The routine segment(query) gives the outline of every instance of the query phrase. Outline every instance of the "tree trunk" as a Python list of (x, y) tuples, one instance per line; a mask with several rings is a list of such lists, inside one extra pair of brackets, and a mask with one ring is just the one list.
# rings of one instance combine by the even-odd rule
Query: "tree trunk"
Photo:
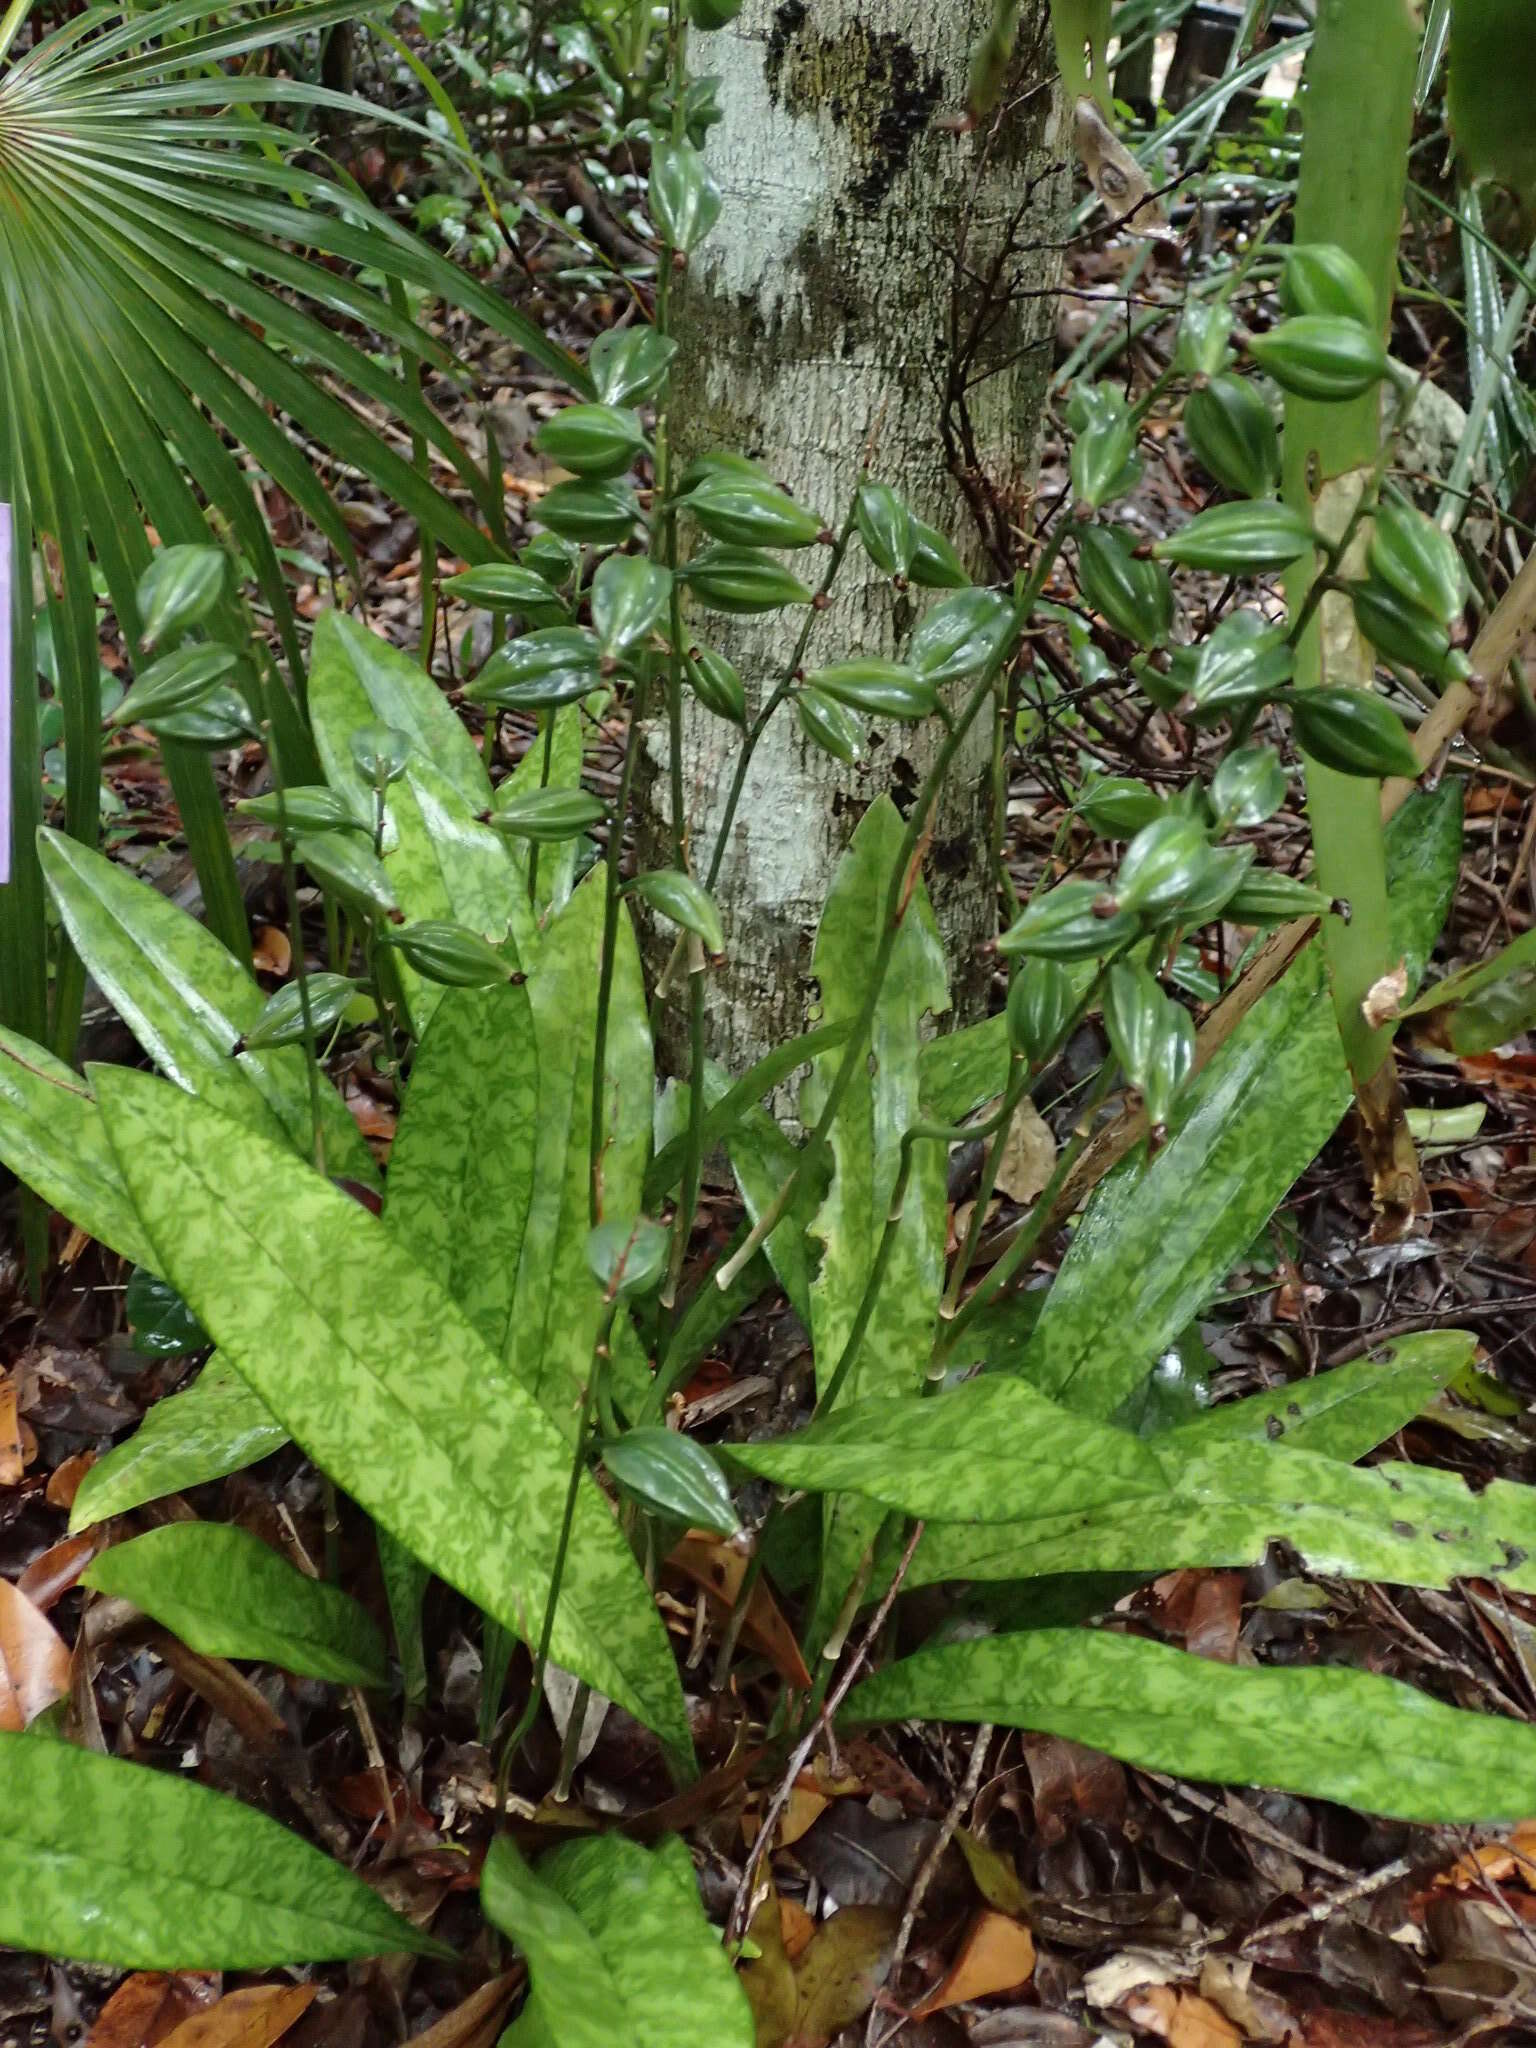
[[(723, 123), (709, 134), (708, 162), (725, 195), (719, 225), (690, 259), (676, 323), (681, 346), (674, 429), (682, 459), (711, 448), (747, 453), (836, 528), (865, 466), (950, 538), (979, 580), (1006, 572), (1030, 487), (1054, 327), (1058, 240), (1068, 182), (1056, 111), (1046, 0), (1024, 0), (1017, 59), (996, 133), (959, 134), (971, 52), (992, 14), (992, 0), (748, 0), (730, 29), (692, 41), (694, 65), (719, 74)], [(867, 803), (886, 788), (905, 812), (939, 744), (938, 725), (874, 727), (864, 760), (849, 769), (810, 745), (787, 704), (770, 724), (754, 760), (716, 886), (728, 937), (726, 962), (709, 974), (709, 1051), (737, 1072), (804, 1025), (811, 938), (835, 863)], [(989, 978), (981, 947), (995, 929), (989, 850), (991, 730), (983, 718), (962, 753), (940, 806), (925, 872), (948, 948), (959, 1014), (975, 1008)], [(812, 636), (806, 666), (898, 650), (932, 593), (896, 591), (855, 546)], [(690, 702), (685, 711), (683, 765), (695, 870), (703, 875), (715, 846), (740, 733)], [(804, 613), (740, 619), (693, 609), (691, 633), (737, 663), (754, 712), (782, 674)], [(665, 724), (651, 734), (650, 851), (665, 862)], [(677, 1043), (681, 1005), (673, 1002), (664, 1036)], [(818, 549), (795, 560), (814, 581)]]

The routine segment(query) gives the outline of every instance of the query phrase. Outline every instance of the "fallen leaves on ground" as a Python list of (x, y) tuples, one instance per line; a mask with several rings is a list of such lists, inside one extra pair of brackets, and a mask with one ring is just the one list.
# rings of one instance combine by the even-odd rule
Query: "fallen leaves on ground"
[(318, 1994), (317, 1984), (254, 1985), (231, 1992), (205, 2011), (194, 2012), (164, 2038), (163, 2048), (271, 2048), (305, 2012)]
[(1029, 1981), (1035, 1968), (1035, 1945), (1029, 1929), (1007, 1915), (986, 1907), (974, 1916), (951, 1966), (934, 1990), (914, 2010), (915, 2017), (923, 2017), (962, 2003), (1019, 1988)]
[(19, 1733), (68, 1692), (70, 1683), (70, 1650), (37, 1606), (9, 1580), (0, 1579), (0, 1731)]

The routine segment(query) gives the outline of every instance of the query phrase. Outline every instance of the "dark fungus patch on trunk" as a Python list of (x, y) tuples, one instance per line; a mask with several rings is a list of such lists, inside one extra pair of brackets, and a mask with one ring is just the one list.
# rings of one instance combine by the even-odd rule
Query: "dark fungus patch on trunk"
[(786, 0), (776, 11), (763, 66), (770, 96), (793, 116), (824, 116), (851, 133), (860, 170), (848, 190), (853, 203), (865, 216), (876, 212), (905, 168), (943, 93), (938, 69), (924, 69), (908, 41), (893, 33), (872, 31), (860, 22), (835, 38), (806, 33), (811, 13), (803, 0)]

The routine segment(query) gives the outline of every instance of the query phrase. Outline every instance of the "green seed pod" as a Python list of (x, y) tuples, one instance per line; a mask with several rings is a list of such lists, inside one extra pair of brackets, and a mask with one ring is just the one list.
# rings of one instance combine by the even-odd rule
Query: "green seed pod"
[(296, 858), (318, 884), (338, 897), (343, 903), (371, 917), (399, 922), (401, 914), (389, 876), (370, 846), (352, 833), (328, 833), (300, 836), (295, 845)]
[(672, 581), (670, 571), (642, 556), (611, 556), (604, 560), (594, 575), (591, 593), (591, 617), (603, 656), (618, 658), (642, 642), (658, 627), (668, 610)]
[(616, 1218), (593, 1228), (587, 1236), (587, 1261), (590, 1269), (606, 1292), (618, 1298), (641, 1295), (654, 1285), (665, 1270), (669, 1245), (668, 1230), (647, 1217), (627, 1219)]
[(1221, 486), (1239, 496), (1255, 500), (1266, 497), (1281, 473), (1279, 438), (1270, 408), (1249, 381), (1231, 373), (1223, 373), (1189, 395), (1182, 417), (1186, 439), (1199, 462)]
[(619, 545), (628, 539), (640, 517), (639, 503), (632, 486), (622, 481), (559, 482), (537, 502), (536, 516), (560, 537), (590, 545)]
[(1165, 801), (1147, 784), (1127, 777), (1099, 776), (1079, 790), (1073, 809), (1099, 838), (1114, 840), (1127, 839), (1162, 815), (1165, 809)]
[[(740, 1529), (729, 1486), (718, 1464), (704, 1446), (676, 1431), (660, 1426), (633, 1428), (603, 1445), (603, 1462), (621, 1491), (647, 1508), (687, 1528), (701, 1528), (729, 1538)], [(691, 9), (695, 11), (713, 0), (691, 0)], [(733, 13), (741, 0), (725, 0)]]
[(1346, 686), (1322, 686), (1288, 693), (1287, 698), (1298, 743), (1310, 756), (1342, 773), (1375, 777), (1400, 776), (1416, 779), (1421, 771), (1405, 728), (1388, 703), (1371, 690)]
[(650, 214), (663, 239), (675, 249), (686, 254), (701, 243), (718, 219), (722, 203), (722, 193), (695, 145), (685, 140), (653, 142), (648, 198)]
[(285, 818), (289, 835), (312, 832), (351, 831), (371, 832), (370, 822), (359, 816), (344, 796), (323, 785), (306, 785), (289, 789), (280, 797), (276, 791), (237, 801), (234, 807), (239, 814), (253, 818), (275, 829), (282, 830)]
[(588, 354), (588, 367), (601, 402), (606, 406), (640, 405), (660, 392), (677, 351), (677, 342), (646, 325), (629, 328), (605, 330), (592, 344)]
[(596, 635), (583, 627), (546, 627), (507, 643), (493, 652), (465, 693), (472, 701), (504, 708), (543, 708), (577, 701), (601, 682), (601, 650)]
[(1463, 680), (1471, 671), (1465, 655), (1451, 649), (1447, 632), (1438, 619), (1389, 585), (1373, 580), (1351, 586), (1351, 596), (1355, 617), (1361, 631), (1385, 660), (1437, 681)]
[(765, 480), (717, 472), (705, 478), (683, 502), (698, 524), (714, 539), (738, 547), (802, 548), (814, 542), (824, 530), (824, 520), (800, 505), (776, 484)]
[(968, 588), (938, 602), (923, 616), (912, 635), (908, 650), (909, 664), (927, 683), (935, 685), (976, 674), (992, 662), (1018, 629), (1013, 605), (997, 590)]
[(747, 710), (744, 686), (738, 672), (725, 656), (714, 649), (694, 647), (685, 659), (685, 672), (700, 703), (713, 714), (742, 726), (746, 724)]
[(1245, 608), (1227, 616), (1198, 648), (1187, 692), (1188, 703), (1201, 713), (1221, 714), (1271, 697), (1288, 683), (1294, 671), (1294, 655), (1283, 625), (1270, 625), (1255, 611)]
[(943, 589), (961, 589), (969, 586), (972, 580), (948, 539), (935, 528), (914, 517), (914, 542), (908, 575), (911, 581), (921, 587)]
[(1161, 1035), (1164, 1008), (1169, 1000), (1147, 967), (1120, 960), (1110, 968), (1105, 986), (1103, 1016), (1112, 1051), (1127, 1081), (1138, 1090), (1144, 1090), (1152, 1060)]
[(1372, 332), (1378, 328), (1379, 316), (1374, 289), (1359, 262), (1337, 244), (1298, 244), (1286, 252), (1281, 291), (1287, 311), (1297, 316), (1330, 316), (1349, 320)]
[(833, 664), (810, 675), (806, 685), (860, 713), (913, 722), (932, 715), (937, 710), (938, 696), (935, 683), (912, 668), (892, 662), (870, 659)]
[(215, 643), (184, 646), (146, 666), (106, 719), (107, 726), (116, 728), (139, 723), (153, 726), (156, 721), (190, 709), (211, 697), (222, 679), (238, 666), (240, 658), (235, 650)]
[(533, 438), (534, 449), (547, 460), (583, 478), (603, 480), (618, 477), (630, 469), (645, 447), (644, 432), (635, 412), (611, 405), (584, 402), (569, 405), (540, 425)]
[(1389, 373), (1386, 352), (1374, 331), (1353, 319), (1319, 314), (1296, 317), (1249, 341), (1249, 352), (1254, 361), (1287, 393), (1324, 402), (1348, 400), (1361, 396)]
[(1121, 863), (1111, 893), (1121, 909), (1141, 914), (1175, 911), (1184, 898), (1192, 894), (1201, 881), (1212, 853), (1204, 827), (1192, 818), (1168, 816), (1145, 827), (1132, 840)]
[(685, 502), (689, 494), (708, 480), (722, 478), (771, 484), (773, 480), (761, 463), (734, 450), (713, 449), (694, 456), (683, 471), (676, 485), (678, 499)]
[(235, 689), (220, 684), (196, 703), (174, 712), (164, 712), (144, 716), (142, 720), (160, 740), (215, 750), (235, 746), (259, 736), (259, 728), (254, 724), (244, 697)]
[(499, 832), (538, 843), (556, 843), (586, 834), (608, 816), (605, 805), (594, 794), (578, 788), (539, 788), (517, 791), (510, 783), (502, 786), (513, 791), (504, 801), (497, 801), (487, 821)]
[(217, 606), (229, 585), (230, 559), (223, 549), (211, 543), (181, 543), (161, 549), (141, 575), (135, 592), (141, 625), (140, 648), (147, 652), (203, 622)]
[(1120, 528), (1094, 526), (1084, 530), (1078, 535), (1080, 576), (1083, 593), (1092, 609), (1101, 614), (1114, 630), (1143, 647), (1157, 647), (1167, 636), (1172, 622), (1172, 588), (1167, 572), (1156, 562), (1132, 555), (1133, 538)]
[(1059, 1051), (1078, 1009), (1079, 995), (1077, 981), (1059, 960), (1027, 958), (1013, 973), (1008, 992), (1006, 1015), (1010, 1042), (1015, 1051), (1023, 1055), (1032, 1070), (1040, 1069)]
[(1255, 849), (1250, 846), (1211, 849), (1199, 878), (1193, 887), (1178, 903), (1177, 924), (1188, 929), (1198, 929), (1222, 914), (1245, 878), (1255, 859)]
[(862, 756), (866, 740), (865, 729), (852, 711), (818, 691), (802, 688), (795, 695), (796, 713), (802, 729), (815, 746), (848, 765), (854, 765)]
[[(305, 1032), (301, 991), (297, 982), (288, 982), (267, 1000), (251, 1029), (244, 1033), (236, 1050), (257, 1052), (303, 1041)], [(310, 973), (307, 978), (312, 1027), (317, 1035), (331, 1031), (358, 994), (360, 984), (347, 977), (331, 973)]]
[(1185, 376), (1216, 377), (1231, 360), (1230, 339), (1234, 323), (1232, 312), (1224, 302), (1206, 304), (1198, 300), (1189, 300), (1181, 318), (1175, 350), (1175, 368)]
[(1265, 500), (1216, 505), (1197, 515), (1175, 533), (1155, 543), (1153, 553), (1158, 559), (1235, 576), (1248, 576), (1289, 565), (1314, 547), (1313, 531), (1304, 516), (1286, 504)]
[(1271, 869), (1260, 868), (1251, 872), (1225, 906), (1225, 914), (1234, 924), (1257, 925), (1286, 922), (1299, 917), (1323, 915), (1332, 908), (1331, 900), (1320, 890), (1293, 877)]
[(1085, 960), (1101, 956), (1134, 938), (1141, 929), (1140, 919), (1128, 911), (1109, 908), (1098, 885), (1090, 881), (1064, 881), (1027, 907), (1020, 917), (997, 941), (997, 951), (1005, 956), (1020, 955), (1059, 960)]
[(1180, 1093), (1194, 1068), (1196, 1041), (1193, 1023), (1187, 1011), (1170, 998), (1165, 998), (1165, 1005), (1140, 1088), (1149, 1122), (1155, 1133), (1165, 1131)]
[(1434, 521), (1413, 508), (1387, 503), (1377, 509), (1370, 545), (1369, 564), (1372, 577), (1449, 627), (1466, 605), (1468, 582), (1465, 568), (1454, 540)]
[(910, 510), (888, 485), (868, 481), (859, 488), (855, 501), (855, 520), (865, 551), (878, 569), (890, 576), (907, 576), (917, 542), (916, 523)]
[(372, 788), (381, 793), (404, 774), (412, 751), (413, 743), (411, 734), (382, 722), (376, 722), (352, 732), (349, 738), (349, 749), (355, 766)]
[(1142, 469), (1136, 446), (1136, 427), (1123, 395), (1115, 385), (1078, 387), (1068, 408), (1068, 424), (1074, 434), (1070, 459), (1070, 472), (1076, 499), (1096, 509), (1134, 489)]
[(427, 981), (450, 987), (485, 987), (510, 981), (516, 969), (484, 936), (458, 923), (445, 920), (424, 920), (381, 931), (379, 937), (399, 950), (410, 966)]
[(719, 910), (712, 897), (694, 878), (679, 870), (654, 870), (637, 876), (630, 887), (656, 912), (681, 929), (696, 934), (713, 957), (723, 953), (725, 942)]
[(518, 566), (531, 570), (557, 591), (571, 581), (582, 563), (580, 546), (551, 532), (536, 533), (518, 553)]
[(499, 612), (521, 612), (531, 607), (560, 606), (558, 593), (545, 578), (529, 568), (514, 563), (495, 563), (482, 565), (445, 579), (442, 586), (445, 593), (461, 601)]
[(711, 546), (695, 556), (679, 574), (702, 603), (715, 610), (735, 614), (754, 614), (814, 601), (811, 589), (788, 569), (768, 555), (749, 547)]
[(1285, 799), (1289, 784), (1282, 764), (1273, 747), (1255, 745), (1235, 748), (1225, 756), (1212, 778), (1210, 794), (1219, 832), (1258, 825), (1273, 816)]

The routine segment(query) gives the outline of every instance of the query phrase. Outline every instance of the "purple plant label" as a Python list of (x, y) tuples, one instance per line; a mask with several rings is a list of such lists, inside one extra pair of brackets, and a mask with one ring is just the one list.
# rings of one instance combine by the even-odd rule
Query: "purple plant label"
[(11, 697), (12, 643), (12, 513), (9, 505), (0, 502), (0, 887), (9, 882), (11, 853), (12, 702)]

